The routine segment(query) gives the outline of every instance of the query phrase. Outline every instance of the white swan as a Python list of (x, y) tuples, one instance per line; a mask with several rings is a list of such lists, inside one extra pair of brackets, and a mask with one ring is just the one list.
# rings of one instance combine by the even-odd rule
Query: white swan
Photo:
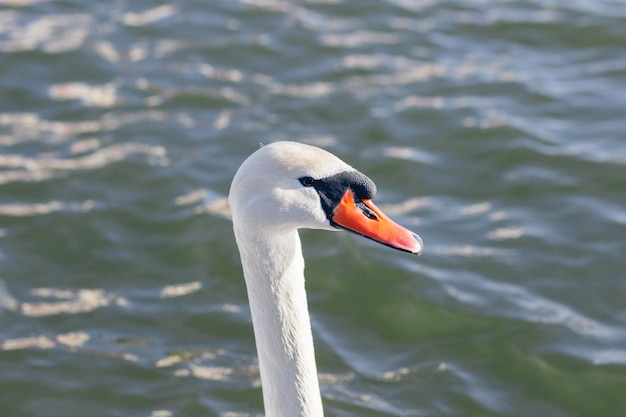
[(251, 311), (258, 356), (266, 417), (318, 417), (323, 415), (304, 281), (304, 262), (297, 228), (307, 228), (331, 230), (346, 229), (397, 249), (417, 254), (422, 251), (422, 241), (417, 235), (391, 221), (370, 201), (377, 189), (371, 180), (333, 155), (319, 148), (294, 142), (277, 142), (260, 148), (244, 161), (234, 177), (229, 195), (235, 235), (241, 258)]

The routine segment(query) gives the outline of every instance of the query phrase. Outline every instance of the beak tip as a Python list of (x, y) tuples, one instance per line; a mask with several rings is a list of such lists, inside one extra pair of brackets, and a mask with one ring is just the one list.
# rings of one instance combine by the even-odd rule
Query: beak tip
[(420, 236), (414, 233), (412, 233), (412, 237), (416, 240), (414, 247), (412, 251), (414, 254), (419, 255), (422, 253), (423, 249), (423, 241)]

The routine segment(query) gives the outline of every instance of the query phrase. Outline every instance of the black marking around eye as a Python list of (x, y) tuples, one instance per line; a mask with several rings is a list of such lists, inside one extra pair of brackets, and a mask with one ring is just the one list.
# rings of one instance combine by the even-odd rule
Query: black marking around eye
[[(351, 189), (354, 194), (356, 203), (364, 199), (370, 199), (374, 197), (376, 193), (376, 187), (373, 181), (363, 174), (357, 171), (346, 171), (332, 176), (314, 180), (312, 185), (319, 194), (323, 210), (324, 210), (328, 219), (332, 221), (332, 216), (337, 206), (348, 189)], [(370, 217), (370, 212), (375, 218), (375, 214), (364, 205), (365, 209), (360, 207), (366, 216)]]

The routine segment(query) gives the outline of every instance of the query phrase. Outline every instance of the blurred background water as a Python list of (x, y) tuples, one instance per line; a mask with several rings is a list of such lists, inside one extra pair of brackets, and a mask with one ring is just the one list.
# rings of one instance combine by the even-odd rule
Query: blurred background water
[(426, 250), (419, 259), (345, 234), (303, 231), (310, 308), (326, 414), (333, 417), (380, 416), (485, 416), (624, 417), (626, 407), (626, 3), (615, 0), (536, 1), (528, 0), (311, 0), (299, 2), (264, 0), (151, 2), (144, 0), (89, 1), (0, 0), (0, 415), (5, 416), (224, 416), (259, 416), (263, 411), (255, 348), (242, 273), (225, 202), (231, 179), (239, 164), (262, 143), (288, 139), (324, 147), (375, 179), (379, 189), (377, 203), (400, 223), (421, 233)]

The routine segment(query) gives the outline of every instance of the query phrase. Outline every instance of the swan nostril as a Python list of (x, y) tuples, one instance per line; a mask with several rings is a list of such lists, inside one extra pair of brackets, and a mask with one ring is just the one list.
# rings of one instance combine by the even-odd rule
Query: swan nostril
[(360, 200), (354, 204), (356, 204), (356, 205), (362, 212), (365, 216), (372, 220), (378, 220), (378, 216), (364, 203)]

